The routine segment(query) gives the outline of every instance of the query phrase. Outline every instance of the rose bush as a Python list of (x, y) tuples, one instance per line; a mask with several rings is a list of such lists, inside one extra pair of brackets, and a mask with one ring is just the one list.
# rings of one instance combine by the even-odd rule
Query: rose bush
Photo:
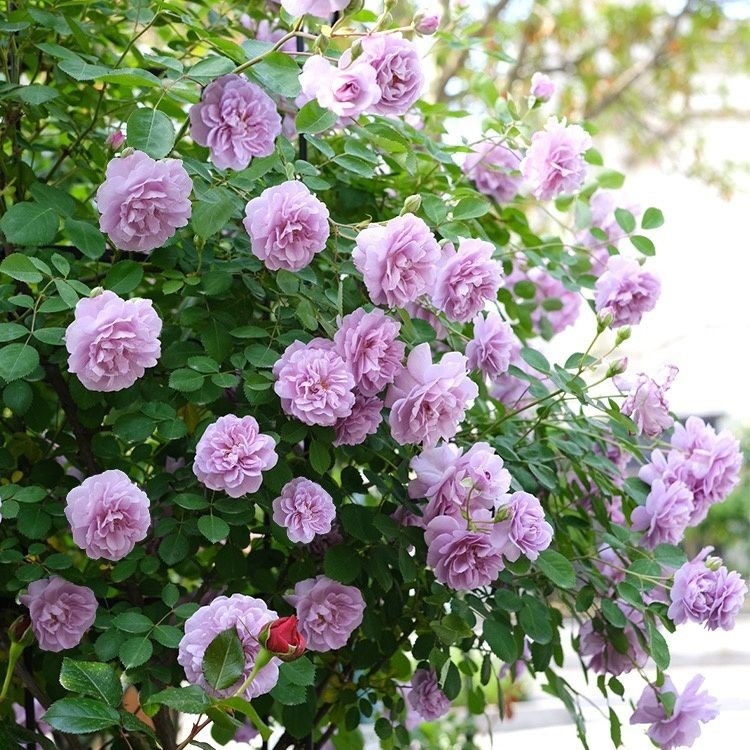
[[(274, 747), (357, 747), (361, 725), (370, 723), (383, 748), (408, 747), (420, 721), (443, 717), (464, 691), (458, 722), (485, 711), (490, 693), (503, 700), (504, 675), (526, 669), (568, 708), (586, 742), (578, 693), (559, 675), (566, 635), (608, 700), (614, 744), (629, 713), (665, 749), (691, 742), (717, 710), (696, 676), (680, 694), (668, 677), (668, 633), (684, 621), (731, 629), (748, 590), (742, 578), (706, 550), (689, 561), (678, 543), (737, 484), (741, 461), (737, 440), (696, 417), (676, 422), (666, 396), (674, 375), (627, 372), (616, 348), (657, 302), (661, 282), (647, 269), (661, 212), (633, 209), (614, 192), (624, 177), (605, 168), (585, 124), (564, 122), (549, 111), (550, 81), (535, 77), (523, 102), (504, 98), (470, 119), (485, 126), (476, 138), (461, 113), (420, 99), (426, 75), (418, 33), (450, 45), (450, 20), (423, 14), (393, 29), (390, 0), (379, 14), (342, 0), (250, 2), (234, 15), (217, 12), (211, 3), (39, 2), (11, 7), (3, 28), (0, 139), (1, 324), (0, 564), (6, 669), (0, 695), (0, 745), (185, 749), (208, 727), (216, 743), (255, 736)], [(550, 363), (545, 342), (581, 316), (592, 331), (589, 347)], [(633, 714), (616, 675), (635, 670), (648, 682)], [(13, 702), (26, 706), (25, 728), (16, 723)], [(35, 724), (34, 699), (44, 707), (43, 723)]]

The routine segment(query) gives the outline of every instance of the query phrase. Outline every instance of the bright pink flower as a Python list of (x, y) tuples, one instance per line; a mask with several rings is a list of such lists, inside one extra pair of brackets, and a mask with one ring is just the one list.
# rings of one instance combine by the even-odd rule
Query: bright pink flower
[(502, 264), (492, 259), (494, 247), (491, 243), (475, 239), (462, 239), (454, 252), (444, 252), (442, 262), (438, 270), (431, 297), (436, 307), (443, 312), (450, 321), (465, 322), (484, 309), (486, 303), (496, 299), (498, 291), (502, 283)]
[(478, 386), (467, 376), (465, 356), (454, 352), (444, 354), (439, 363), (433, 364), (429, 344), (423, 343), (414, 348), (408, 357), (406, 368), (399, 373), (388, 390), (384, 404), (391, 409), (389, 421), (393, 437), (400, 444), (420, 443), (427, 447), (434, 446), (440, 439), (448, 440), (454, 436), (469, 404), (478, 394)]
[(293, 594), (286, 596), (286, 600), (296, 608), (296, 613), (299, 620), (299, 629), (305, 639), (309, 650), (323, 652), (342, 648), (362, 622), (365, 605), (361, 592), (356, 587), (343, 585), (323, 575), (297, 582)]
[(273, 438), (260, 432), (258, 422), (251, 416), (239, 417), (230, 414), (220, 417), (207, 427), (197, 444), (193, 471), (200, 482), (210, 489), (222, 491), (235, 498), (257, 491), (262, 483), (262, 472), (267, 471), (274, 467), (278, 461)]
[(209, 148), (211, 160), (218, 169), (244, 170), (255, 156), (269, 156), (274, 150), (276, 137), (281, 133), (281, 118), (273, 101), (263, 89), (238, 75), (228, 74), (215, 80), (206, 87), (199, 103), (192, 106), (189, 113), (191, 138), (198, 144)]
[[(252, 671), (260, 650), (259, 636), (265, 625), (277, 620), (277, 613), (269, 609), (263, 600), (240, 594), (235, 594), (230, 597), (218, 595), (209, 605), (199, 608), (184, 624), (184, 635), (179, 644), (177, 661), (184, 668), (187, 681), (199, 686), (211, 696), (231, 697), (247, 679)], [(219, 634), (233, 627), (241, 643), (245, 658), (244, 674), (229, 688), (216, 690), (206, 682), (203, 672), (203, 661), (206, 649)], [(271, 691), (278, 680), (280, 659), (273, 657), (269, 663), (261, 668), (240, 697), (248, 700)]]
[(519, 192), (522, 184), (522, 178), (519, 171), (520, 157), (513, 151), (501, 144), (496, 144), (491, 141), (485, 141), (477, 146), (473, 152), (466, 157), (463, 166), (464, 173), (475, 183), (477, 190), (493, 198), (500, 204), (508, 203), (514, 199)]
[(136, 543), (145, 538), (151, 522), (148, 496), (131, 481), (125, 473), (119, 470), (108, 470), (84, 480), (81, 485), (71, 490), (66, 497), (65, 515), (71, 527), (73, 540), (92, 559), (104, 558), (113, 561), (120, 560), (132, 551)]
[(243, 224), (251, 240), (251, 251), (271, 270), (283, 269), (294, 272), (301, 270), (311, 262), (315, 254), (321, 252), (325, 247), (330, 233), (328, 209), (301, 181), (288, 181), (269, 188), (247, 203)]
[(394, 218), (382, 225), (371, 225), (359, 233), (352, 255), (352, 259), (357, 269), (363, 276), (370, 298), (374, 304), (403, 307), (431, 289), (435, 276), (435, 269), (441, 257), (441, 251), (434, 236), (424, 221), (411, 213)]
[(309, 425), (334, 426), (337, 421), (350, 415), (355, 402), (354, 390), (355, 386), (354, 378), (347, 364), (333, 349), (333, 342), (328, 346), (319, 346), (315, 340), (306, 345), (295, 342), (287, 348), (274, 371), (276, 378), (274, 390), (281, 400), (282, 410)]
[(451, 702), (439, 687), (435, 671), (431, 669), (417, 669), (414, 673), (411, 680), (411, 688), (407, 695), (407, 703), (426, 721), (433, 721), (443, 716), (450, 710)]
[[(678, 693), (671, 679), (665, 675), (664, 683), (660, 688), (650, 685), (646, 685), (630, 720), (630, 724), (647, 723), (651, 725), (647, 731), (649, 738), (662, 750), (674, 750), (675, 748), (692, 746), (701, 731), (700, 724), (710, 721), (718, 716), (718, 705), (715, 699), (706, 692), (697, 692), (704, 681), (703, 675), (696, 675), (688, 683), (682, 693)], [(666, 693), (670, 693), (675, 697), (673, 709), (668, 713), (660, 697)]]
[(540, 200), (549, 200), (561, 194), (570, 194), (576, 192), (583, 184), (586, 174), (586, 165), (583, 155), (592, 145), (591, 137), (579, 125), (567, 125), (553, 117), (547, 121), (544, 130), (533, 134), (529, 148), (520, 165), (522, 175), (533, 195)]
[(613, 319), (611, 325), (615, 327), (638, 324), (644, 313), (653, 309), (660, 295), (661, 285), (657, 277), (643, 269), (635, 259), (620, 256), (611, 256), (607, 262), (606, 269), (595, 284), (595, 310), (601, 315), (611, 315)]
[(358, 389), (364, 396), (373, 396), (379, 393), (384, 387), (392, 382), (398, 372), (403, 368), (404, 344), (396, 339), (400, 331), (400, 323), (388, 316), (380, 308), (367, 313), (363, 308), (359, 308), (341, 320), (334, 338), (337, 353), (343, 358), (353, 374)]
[(88, 587), (76, 585), (58, 576), (53, 576), (49, 578), (37, 580), (29, 584), (27, 592), (20, 597), (21, 604), (29, 608), (32, 629), (41, 650), (56, 652), (74, 647), (79, 644), (85, 633), (92, 625), (96, 617), (97, 603), (95, 595)]
[(512, 328), (497, 312), (492, 311), (483, 315), (479, 314), (473, 319), (473, 337), (466, 346), (466, 354), (469, 368), (473, 370), (479, 370), (489, 377), (494, 378), (506, 372), (509, 367), (514, 348), (518, 348), (518, 343)]
[(66, 348), (69, 353), (68, 367), (88, 390), (104, 392), (118, 391), (129, 387), (144, 375), (146, 368), (155, 366), (161, 354), (160, 335), (163, 323), (154, 310), (151, 300), (137, 298), (126, 301), (110, 291), (105, 291), (96, 296), (80, 299), (76, 305), (73, 322), (67, 327), (64, 337)]
[(290, 541), (308, 543), (317, 535), (324, 535), (330, 532), (336, 515), (336, 509), (331, 495), (318, 484), (305, 478), (300, 477), (292, 480), (283, 487), (281, 494), (272, 503), (274, 521), (285, 529)]
[(174, 235), (177, 228), (186, 226), (191, 215), (191, 204), (189, 199), (193, 183), (179, 159), (162, 159), (157, 161), (140, 151), (136, 151), (126, 156), (112, 159), (107, 166), (106, 177), (96, 194), (96, 202), (100, 215), (100, 228), (120, 250), (148, 253), (163, 245)]

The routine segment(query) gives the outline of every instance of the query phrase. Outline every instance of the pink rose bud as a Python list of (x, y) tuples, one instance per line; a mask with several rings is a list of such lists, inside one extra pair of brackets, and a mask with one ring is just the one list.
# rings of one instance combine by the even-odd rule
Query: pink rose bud
[(254, 25), (252, 20), (247, 13), (242, 13), (239, 18), (239, 22), (245, 29), (252, 30), (254, 29)]
[(418, 13), (414, 19), (414, 26), (415, 30), (418, 34), (426, 36), (433, 35), (437, 30), (439, 26), (441, 18), (439, 14), (434, 12), (432, 13)]
[(121, 147), (125, 140), (125, 135), (119, 130), (115, 130), (106, 138), (105, 142), (112, 150), (116, 150)]
[(551, 78), (545, 74), (536, 71), (531, 78), (531, 88), (530, 92), (533, 97), (540, 101), (545, 102), (549, 100), (553, 95), (555, 91), (555, 85)]
[(259, 635), (259, 642), (272, 654), (283, 661), (293, 661), (302, 656), (305, 650), (305, 639), (298, 629), (298, 619), (295, 614), (277, 619), (265, 625)]

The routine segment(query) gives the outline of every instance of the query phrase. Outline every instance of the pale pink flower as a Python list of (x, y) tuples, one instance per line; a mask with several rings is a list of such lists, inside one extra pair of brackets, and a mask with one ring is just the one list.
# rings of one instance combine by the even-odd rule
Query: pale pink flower
[(382, 400), (375, 396), (368, 397), (355, 392), (355, 401), (350, 414), (338, 420), (334, 426), (336, 434), (333, 446), (348, 445), (359, 445), (370, 435), (374, 434), (382, 421), (382, 411), (384, 404)]
[(303, 102), (315, 98), (321, 106), (344, 118), (356, 118), (361, 114), (371, 110), (381, 97), (381, 90), (377, 82), (377, 73), (372, 66), (358, 59), (344, 67), (332, 65), (328, 60), (320, 55), (313, 55), (306, 61), (300, 74), (301, 98)]
[(504, 145), (494, 143), (488, 140), (476, 146), (473, 152), (467, 156), (462, 167), (464, 172), (475, 184), (477, 190), (493, 198), (499, 203), (508, 203), (513, 200), (520, 191), (522, 180), (519, 170), (521, 159), (516, 153)]
[(466, 346), (466, 354), (469, 368), (474, 370), (478, 369), (492, 379), (508, 371), (514, 349), (518, 347), (518, 343), (512, 328), (497, 312), (491, 311), (483, 315), (479, 314), (473, 320), (473, 337)]
[(555, 91), (555, 84), (549, 76), (540, 72), (536, 72), (532, 75), (530, 89), (531, 96), (540, 101), (545, 102), (549, 100), (553, 95)]
[(435, 671), (431, 669), (417, 669), (414, 673), (411, 680), (411, 688), (407, 695), (407, 703), (426, 721), (433, 721), (443, 716), (450, 710), (451, 702), (439, 687)]
[(669, 412), (669, 406), (664, 395), (671, 385), (678, 372), (677, 366), (670, 365), (660, 382), (648, 376), (644, 373), (639, 373), (634, 382), (623, 376), (618, 376), (614, 378), (615, 385), (627, 396), (620, 410), (625, 416), (629, 416), (635, 422), (639, 434), (649, 437), (656, 437), (673, 424), (673, 419)]
[(644, 313), (653, 309), (660, 295), (661, 285), (657, 277), (643, 269), (635, 259), (620, 256), (611, 256), (608, 261), (604, 272), (595, 283), (595, 310), (601, 315), (612, 315), (612, 327), (638, 324)]
[(332, 496), (318, 484), (305, 478), (300, 477), (292, 480), (283, 487), (281, 494), (272, 503), (274, 521), (285, 529), (290, 541), (310, 543), (316, 535), (324, 535), (331, 531), (336, 512)]
[(286, 12), (295, 17), (302, 16), (308, 14), (323, 18), (329, 17), (333, 12), (343, 10), (349, 4), (350, 0), (280, 0), (280, 3)]

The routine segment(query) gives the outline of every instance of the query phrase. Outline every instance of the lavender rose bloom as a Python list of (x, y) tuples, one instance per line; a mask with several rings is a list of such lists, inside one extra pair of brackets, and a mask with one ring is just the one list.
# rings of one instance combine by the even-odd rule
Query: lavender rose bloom
[(396, 375), (403, 367), (402, 362), (405, 346), (397, 339), (401, 324), (389, 317), (380, 308), (367, 313), (363, 308), (359, 308), (341, 320), (334, 338), (337, 353), (344, 359), (353, 374), (358, 390), (365, 396), (375, 396), (387, 385), (393, 382)]
[(475, 239), (462, 239), (455, 252), (448, 251), (444, 254), (442, 263), (438, 270), (431, 296), (433, 302), (451, 321), (466, 322), (483, 309), (488, 301), (495, 299), (502, 282), (502, 264), (492, 259), (494, 247), (491, 243)]
[(587, 620), (581, 627), (579, 635), (580, 641), (579, 653), (585, 660), (587, 668), (599, 674), (609, 673), (616, 676), (644, 666), (648, 660), (648, 655), (641, 645), (636, 630), (644, 630), (644, 622), (642, 613), (621, 601), (616, 601), (616, 605), (627, 619), (629, 623), (619, 631), (628, 644), (624, 654), (616, 648), (610, 635), (601, 621)]
[(638, 324), (644, 313), (653, 309), (660, 295), (661, 285), (657, 277), (643, 269), (635, 259), (612, 255), (607, 262), (606, 269), (595, 284), (595, 308), (598, 314), (612, 316), (612, 327)]
[(519, 170), (521, 159), (515, 152), (500, 144), (496, 144), (491, 141), (485, 141), (466, 157), (462, 168), (467, 177), (474, 182), (477, 190), (493, 198), (499, 203), (503, 204), (512, 201), (520, 191), (522, 180)]
[(434, 236), (425, 222), (411, 213), (394, 218), (382, 225), (372, 225), (361, 231), (357, 237), (352, 259), (357, 269), (363, 276), (370, 298), (375, 305), (402, 306), (413, 301), (432, 288), (435, 276), (435, 269), (441, 257), (441, 251)]
[(299, 271), (310, 263), (314, 256), (325, 248), (330, 232), (328, 221), (329, 213), (327, 207), (300, 181), (288, 181), (279, 185), (268, 188), (247, 203), (243, 224), (251, 240), (251, 251), (271, 270), (283, 269), (294, 272)]
[(494, 543), (508, 561), (516, 561), (522, 553), (530, 560), (537, 559), (540, 552), (549, 547), (553, 532), (551, 525), (545, 520), (543, 508), (537, 498), (527, 492), (516, 492), (509, 496), (502, 509), (508, 514), (505, 519), (495, 524), (492, 533)]
[(454, 352), (444, 354), (439, 363), (433, 364), (429, 344), (423, 343), (414, 348), (407, 359), (407, 366), (397, 375), (386, 396), (385, 403), (391, 410), (389, 420), (392, 436), (400, 444), (420, 443), (427, 447), (434, 446), (440, 439), (448, 440), (454, 436), (469, 404), (478, 394), (478, 386), (467, 376), (465, 356)]
[(119, 391), (129, 387), (144, 375), (146, 368), (155, 366), (161, 354), (160, 335), (162, 327), (162, 321), (153, 309), (152, 302), (146, 299), (124, 300), (111, 291), (105, 291), (96, 296), (80, 299), (76, 305), (73, 322), (67, 327), (64, 337), (66, 348), (69, 353), (68, 368), (88, 390), (103, 392)]
[(322, 652), (339, 649), (345, 646), (351, 635), (361, 624), (365, 607), (365, 603), (361, 593), (356, 587), (343, 585), (323, 575), (297, 582), (293, 593), (285, 598), (295, 608), (299, 622), (299, 630), (305, 639), (309, 650)]
[(30, 582), (26, 594), (21, 595), (20, 600), (23, 605), (29, 608), (32, 630), (42, 650), (56, 652), (74, 647), (79, 644), (85, 633), (92, 625), (96, 617), (97, 603), (95, 595), (88, 587), (76, 585), (57, 576)]
[(272, 503), (274, 521), (285, 529), (290, 541), (308, 543), (317, 535), (323, 535), (331, 531), (336, 512), (332, 496), (318, 484), (301, 476), (292, 480), (283, 487), (281, 494)]
[(164, 244), (174, 235), (177, 228), (186, 226), (191, 215), (191, 204), (189, 198), (192, 188), (192, 182), (182, 164), (181, 160), (171, 159), (154, 160), (142, 151), (135, 151), (127, 156), (113, 159), (108, 163), (105, 180), (97, 190), (96, 202), (100, 215), (100, 230), (107, 234), (115, 246), (122, 250), (148, 253)]
[[(662, 750), (674, 750), (674, 748), (691, 746), (700, 734), (701, 730), (700, 724), (715, 719), (719, 712), (716, 700), (705, 691), (698, 692), (704, 680), (703, 675), (696, 675), (688, 683), (682, 693), (678, 692), (670, 678), (665, 676), (664, 683), (660, 688), (650, 685), (646, 685), (630, 720), (631, 724), (645, 723), (652, 724), (646, 732), (650, 739)], [(671, 693), (675, 698), (673, 709), (668, 716), (665, 706), (659, 699), (664, 693)]]
[(355, 401), (350, 414), (338, 420), (334, 426), (336, 434), (333, 446), (348, 445), (359, 445), (370, 435), (376, 432), (382, 420), (382, 411), (384, 404), (380, 398), (374, 396), (370, 397), (355, 392)]
[(286, 12), (295, 17), (297, 17), (308, 14), (323, 18), (330, 16), (333, 12), (343, 10), (349, 4), (350, 0), (280, 0), (280, 3)]
[(92, 559), (103, 558), (114, 561), (120, 560), (132, 551), (136, 543), (145, 539), (151, 521), (149, 509), (150, 501), (146, 494), (141, 490), (121, 470), (109, 470), (88, 478), (79, 486), (71, 490), (66, 497), (65, 515), (71, 527), (74, 542)]
[(305, 102), (315, 98), (321, 106), (344, 118), (355, 118), (371, 109), (381, 99), (381, 90), (377, 82), (377, 73), (373, 67), (359, 59), (343, 67), (333, 65), (321, 55), (313, 55), (305, 62), (299, 79), (302, 90), (301, 101)]
[(288, 347), (273, 370), (276, 377), (274, 390), (281, 400), (282, 410), (309, 425), (334, 426), (337, 421), (350, 415), (355, 402), (354, 390), (355, 386), (354, 377), (345, 362), (333, 349), (333, 342), (328, 342), (331, 346), (321, 346), (315, 340), (306, 345), (295, 342)]
[(634, 531), (644, 532), (642, 542), (650, 549), (662, 543), (677, 544), (681, 541), (693, 511), (693, 494), (684, 482), (678, 480), (666, 484), (662, 479), (655, 479), (652, 485), (644, 506), (636, 507), (631, 516), (631, 526)]
[[(373, 67), (376, 72), (377, 83), (381, 91), (381, 98), (369, 109), (372, 113), (391, 116), (405, 114), (420, 97), (425, 82), (416, 45), (397, 34), (388, 33), (368, 35), (361, 38), (361, 53), (357, 58), (357, 62), (365, 63)], [(344, 68), (351, 62), (351, 50), (346, 50), (341, 58), (340, 67)]]
[(416, 711), (422, 718), (428, 721), (433, 721), (443, 716), (450, 710), (451, 702), (439, 687), (436, 673), (430, 669), (417, 669), (411, 679), (411, 688), (407, 695), (407, 701), (410, 707)]
[(553, 95), (555, 91), (555, 84), (549, 76), (540, 72), (536, 72), (532, 75), (530, 89), (531, 96), (540, 101), (545, 102), (549, 100)]
[(661, 383), (643, 373), (638, 373), (635, 383), (622, 376), (614, 378), (615, 385), (626, 394), (626, 398), (621, 408), (623, 414), (632, 418), (635, 423), (639, 434), (649, 437), (655, 437), (659, 435), (666, 429), (672, 426), (674, 420), (669, 413), (669, 408), (665, 395), (677, 374), (678, 370), (673, 364), (668, 369)]
[[(208, 605), (200, 608), (185, 622), (184, 635), (179, 644), (177, 661), (184, 668), (187, 681), (203, 688), (210, 696), (231, 697), (250, 675), (260, 650), (258, 636), (265, 625), (277, 619), (277, 613), (269, 609), (263, 600), (240, 594), (235, 594), (230, 597), (218, 596)], [(231, 686), (222, 690), (216, 690), (207, 683), (203, 674), (203, 662), (205, 651), (217, 635), (233, 627), (241, 643), (245, 658), (244, 674)], [(280, 660), (273, 656), (269, 663), (261, 669), (240, 697), (248, 700), (271, 691), (278, 680)]]
[(276, 137), (281, 133), (281, 118), (272, 99), (258, 86), (236, 74), (227, 74), (216, 79), (206, 87), (199, 103), (192, 106), (189, 113), (191, 138), (198, 144), (209, 148), (211, 160), (218, 169), (245, 170), (254, 156), (267, 156), (273, 153)]
[(239, 417), (230, 414), (221, 417), (207, 427), (197, 444), (193, 472), (200, 482), (210, 489), (222, 491), (234, 498), (257, 491), (262, 483), (262, 472), (267, 471), (274, 467), (278, 461), (273, 438), (260, 432), (258, 422), (251, 416)]
[(488, 512), (479, 510), (471, 517), (479, 528), (470, 531), (465, 520), (449, 516), (439, 516), (431, 520), (425, 531), (425, 540), (428, 546), (427, 563), (433, 570), (437, 580), (455, 590), (469, 590), (488, 585), (493, 582), (504, 567), (504, 562), (500, 551), (494, 543), (491, 534), (484, 530), (481, 526), (492, 527), (492, 520)]
[(544, 130), (533, 134), (530, 146), (520, 165), (520, 170), (532, 194), (539, 200), (548, 200), (562, 194), (570, 194), (576, 192), (583, 184), (586, 174), (586, 165), (583, 155), (592, 145), (591, 137), (579, 125), (567, 125), (553, 117), (547, 121)]
[(473, 319), (473, 337), (466, 346), (466, 355), (469, 369), (479, 370), (492, 379), (508, 371), (514, 349), (518, 347), (517, 340), (510, 325), (497, 312), (491, 311), (484, 315), (480, 314)]

